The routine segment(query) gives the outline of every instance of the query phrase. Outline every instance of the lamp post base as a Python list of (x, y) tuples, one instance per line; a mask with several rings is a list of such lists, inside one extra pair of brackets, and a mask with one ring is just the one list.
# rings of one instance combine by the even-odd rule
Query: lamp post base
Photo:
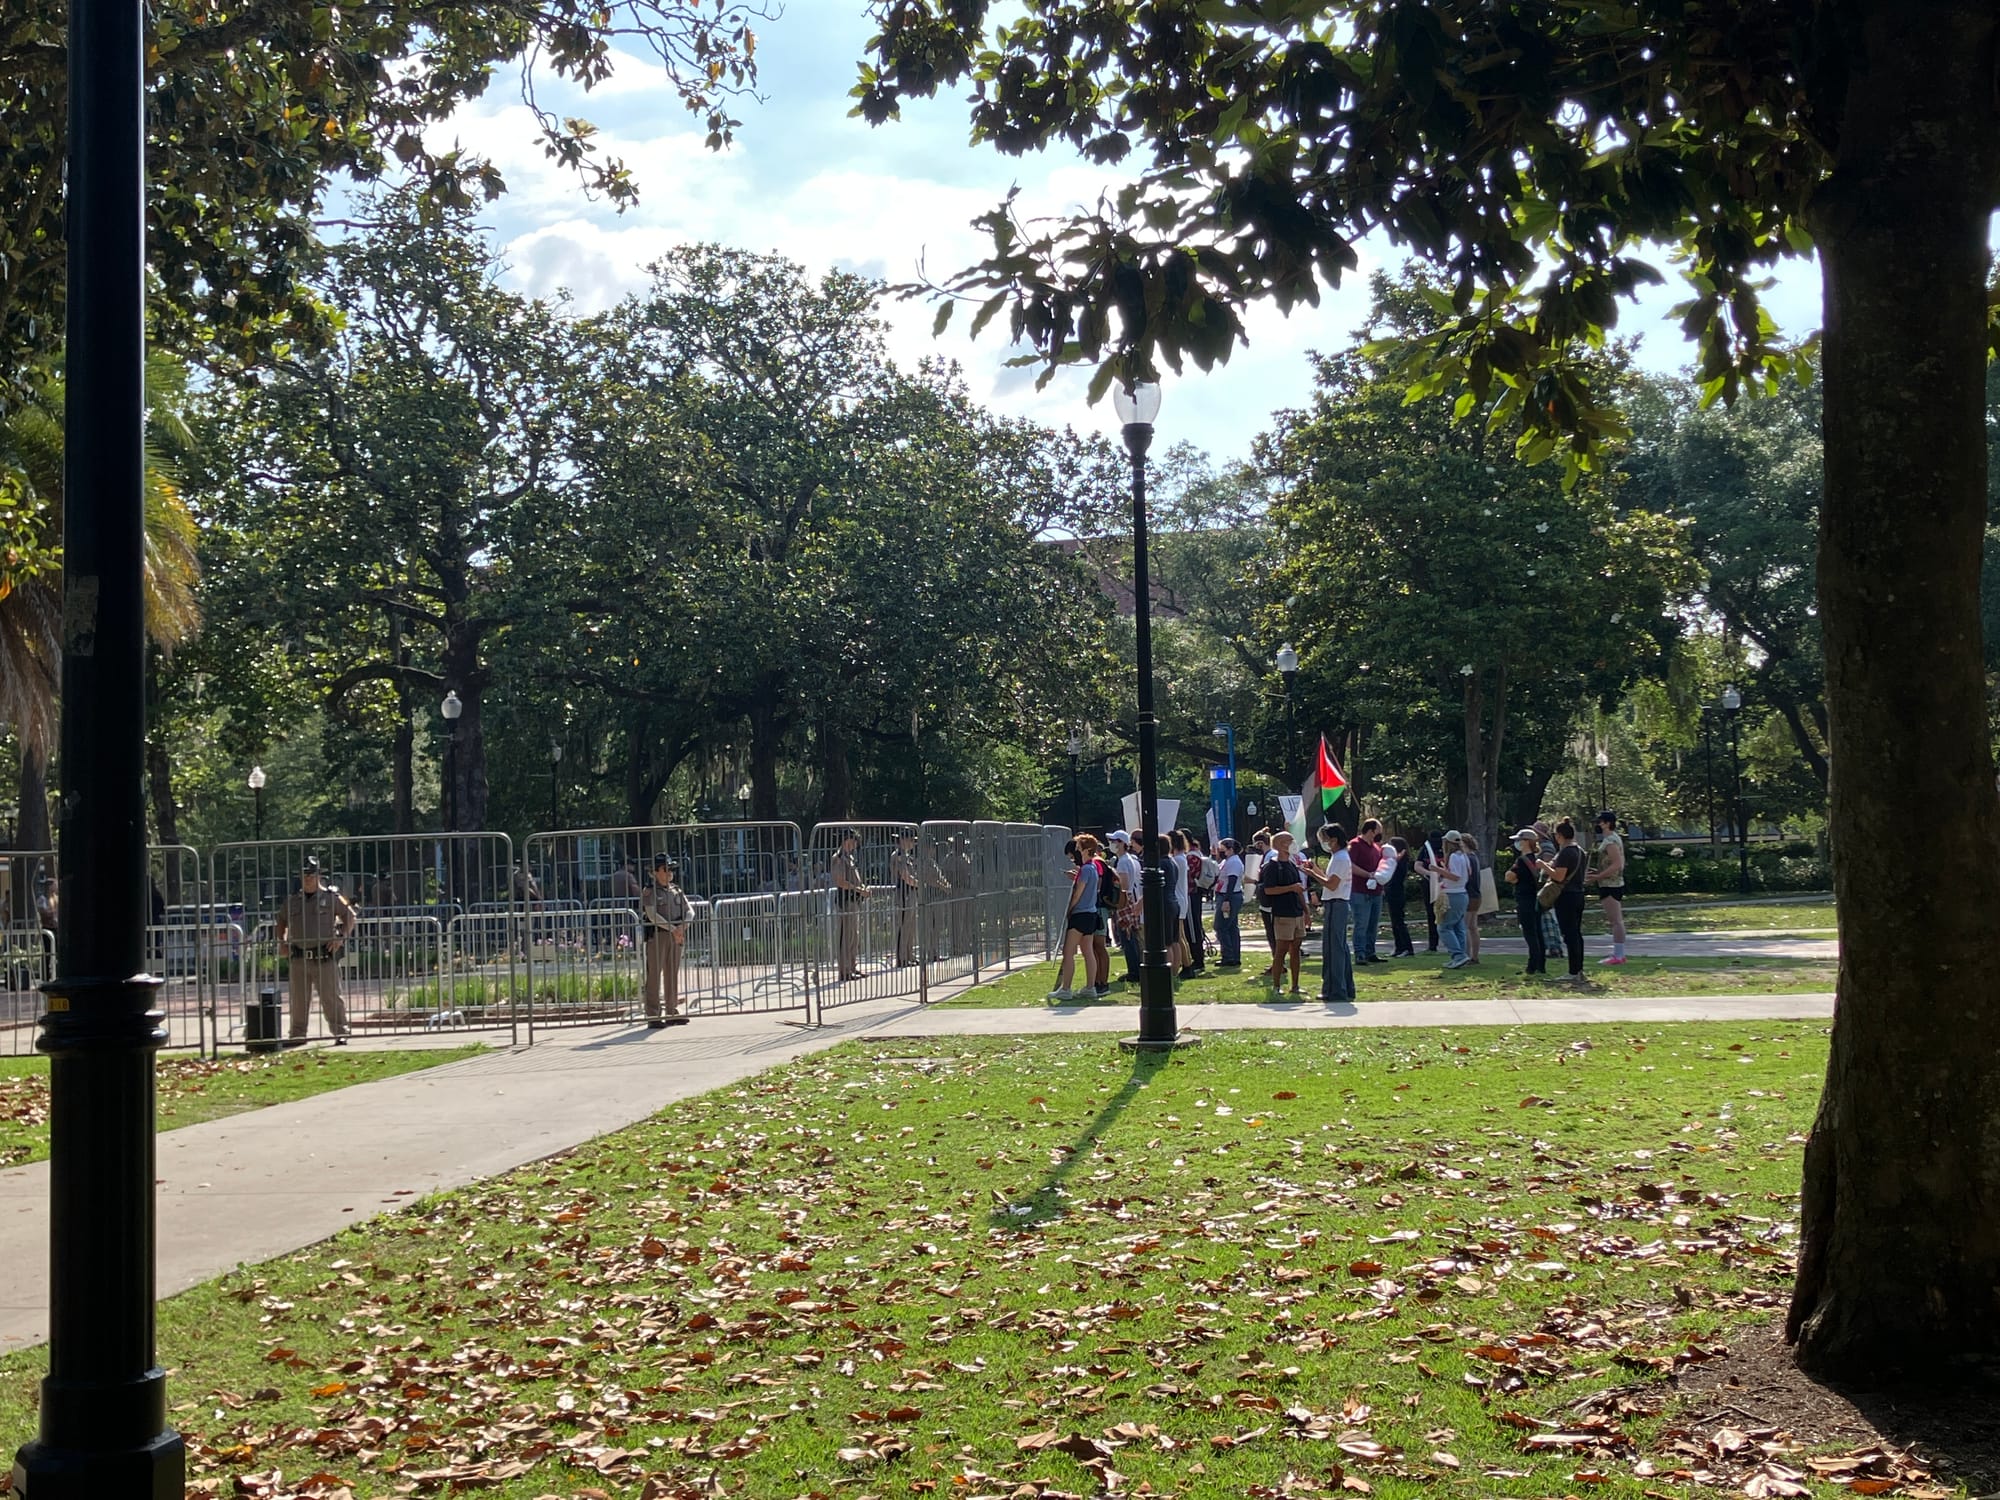
[(1122, 1051), (1150, 1053), (1171, 1051), (1198, 1046), (1202, 1039), (1198, 1034), (1184, 1032), (1161, 1040), (1138, 1036), (1121, 1038), (1118, 1044)]
[(56, 1449), (34, 1440), (18, 1451), (12, 1474), (13, 1495), (40, 1500), (181, 1500), (185, 1487), (185, 1444), (179, 1433), (165, 1432), (137, 1447), (114, 1451)]

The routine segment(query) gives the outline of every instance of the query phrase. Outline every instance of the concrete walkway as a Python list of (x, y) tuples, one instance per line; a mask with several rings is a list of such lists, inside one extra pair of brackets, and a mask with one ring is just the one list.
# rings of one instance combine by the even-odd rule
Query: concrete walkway
[[(675, 1102), (854, 1038), (1130, 1033), (1137, 1019), (1130, 1005), (1063, 1009), (936, 1009), (888, 999), (834, 1011), (825, 1027), (805, 1031), (774, 1016), (718, 1017), (660, 1033), (628, 1025), (543, 1035), (535, 1047), (510, 1049), (167, 1133), (159, 1137), (159, 1292), (168, 1296), (236, 1267), (282, 1255), (430, 1193), (495, 1175), (645, 1119)], [(1178, 1012), (1185, 1031), (1404, 1027), (1823, 1018), (1832, 1015), (1832, 995), (1621, 998), (1557, 995), (1481, 1001), (1185, 1006)], [(39, 1163), (0, 1174), (0, 1352), (32, 1345), (46, 1338), (48, 1168)], [(438, 1045), (440, 1038), (413, 1038), (398, 1045)]]

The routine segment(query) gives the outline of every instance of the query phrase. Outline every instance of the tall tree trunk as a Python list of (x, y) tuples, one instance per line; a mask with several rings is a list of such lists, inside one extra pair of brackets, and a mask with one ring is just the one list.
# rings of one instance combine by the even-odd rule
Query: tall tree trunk
[[(15, 848), (20, 851), (38, 853), (54, 849), (48, 814), (45, 753), (24, 744), (21, 754), (18, 779), (20, 803)], [(35, 881), (39, 873), (54, 874), (38, 859), (13, 859), (9, 918), (18, 924), (36, 925)]]
[(46, 752), (24, 746), (21, 755), (19, 777), (20, 810), (16, 845), (21, 851), (49, 852), (54, 848), (48, 809)]
[(846, 736), (836, 724), (823, 722), (820, 727), (819, 746), (823, 786), (820, 817), (824, 823), (844, 820), (851, 816), (852, 791), (850, 758)]
[(1464, 677), (1463, 700), (1463, 724), (1466, 789), (1464, 814), (1459, 831), (1476, 833), (1485, 828), (1489, 818), (1489, 796), (1485, 780), (1487, 760), (1485, 750), (1483, 673), (1475, 672)]
[(647, 772), (649, 761), (647, 746), (652, 716), (647, 708), (641, 706), (634, 709), (629, 725), (625, 774), (625, 787), (628, 822), (635, 827), (651, 826), (655, 816), (654, 806), (655, 794)]
[(777, 720), (774, 689), (768, 682), (761, 685), (752, 703), (749, 715), (751, 736), (750, 751), (750, 783), (752, 790), (751, 812), (754, 819), (773, 822), (779, 818), (777, 772), (781, 733)]
[[(1938, 1374), (1954, 1356), (2000, 1354), (2000, 1010), (1992, 1001), (1991, 929), (2000, 901), (2000, 807), (1987, 738), (1978, 591), (1987, 497), (1983, 414), (1988, 220), (2000, 171), (1993, 74), (2000, 22), (1990, 0), (1859, 0), (1833, 9), (1844, 24), (1837, 167), (1813, 204), (1824, 286), (1825, 479), (1817, 573), (1831, 732), (1831, 826), (1842, 928), (1839, 992), (1825, 1091), (1805, 1155), (1801, 1261), (1787, 1328), (1802, 1367), (1828, 1376), (1877, 1381), (1904, 1369)], [(1883, 859), (1918, 827), (1932, 843), (1923, 861)]]
[[(156, 737), (147, 740), (146, 761), (150, 797), (153, 805), (157, 844), (171, 848), (180, 844), (177, 816), (178, 811), (172, 787), (171, 763), (164, 744)], [(182, 902), (181, 883), (181, 861), (170, 854), (164, 861), (165, 890), (164, 899), (171, 906)]]

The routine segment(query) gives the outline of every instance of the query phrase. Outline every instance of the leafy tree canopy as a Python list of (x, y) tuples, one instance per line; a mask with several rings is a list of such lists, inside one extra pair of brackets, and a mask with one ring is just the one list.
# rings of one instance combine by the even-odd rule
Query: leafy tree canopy
[[(424, 133), (512, 65), (538, 118), (548, 155), (578, 171), (586, 186), (623, 205), (639, 190), (626, 165), (602, 151), (587, 120), (559, 117), (536, 103), (537, 78), (550, 76), (589, 87), (609, 77), (617, 49), (649, 52), (686, 108), (706, 118), (711, 147), (731, 137), (730, 97), (755, 83), (753, 8), (725, 0), (471, 0), (166, 0), (148, 9), (148, 254), (156, 338), (186, 350), (252, 358), (325, 335), (328, 317), (305, 285), (317, 262), (317, 216), (329, 182), (340, 174), (364, 181), (406, 171), (438, 205), (464, 206), (504, 186), (492, 165), (460, 149), (434, 150)], [(0, 43), (0, 366), (0, 404), (19, 380), (31, 352), (52, 349), (62, 329), (65, 244), (61, 195), (66, 135), (66, 5), (57, 0), (10, 4)]]

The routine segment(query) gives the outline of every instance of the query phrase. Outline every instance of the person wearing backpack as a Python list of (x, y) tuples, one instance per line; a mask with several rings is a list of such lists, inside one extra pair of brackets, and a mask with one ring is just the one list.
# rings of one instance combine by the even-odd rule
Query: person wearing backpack
[(1272, 964), (1266, 975), (1273, 990), (1282, 990), (1287, 964), (1290, 970), (1291, 994), (1299, 996), (1302, 946), (1307, 924), (1308, 910), (1304, 876), (1293, 855), (1293, 836), (1289, 830), (1280, 830), (1272, 836), (1272, 852), (1264, 862), (1260, 874), (1260, 894), (1270, 905), (1274, 942)]
[(1132, 839), (1125, 830), (1116, 830), (1108, 837), (1114, 865), (1120, 879), (1120, 906), (1116, 914), (1114, 935), (1125, 961), (1125, 982), (1136, 984), (1139, 980), (1142, 963), (1141, 935), (1143, 924), (1141, 897), (1142, 866), (1131, 848)]
[(1100, 998), (1108, 994), (1110, 982), (1110, 944), (1118, 913), (1123, 903), (1122, 878), (1116, 865), (1103, 849), (1097, 849), (1090, 857), (1097, 870), (1097, 907), (1100, 920), (1098, 930), (1087, 947), (1094, 962), (1092, 968), (1095, 992)]
[[(1090, 940), (1098, 934), (1101, 924), (1097, 902), (1098, 864), (1093, 860), (1098, 848), (1095, 838), (1087, 834), (1070, 841), (1067, 851), (1073, 863), (1073, 884), (1067, 908), (1062, 957), (1056, 986), (1046, 998), (1057, 1002), (1097, 998), (1093, 968), (1095, 961)], [(1070, 986), (1079, 954), (1084, 959), (1084, 983), (1080, 990), (1072, 990)]]

